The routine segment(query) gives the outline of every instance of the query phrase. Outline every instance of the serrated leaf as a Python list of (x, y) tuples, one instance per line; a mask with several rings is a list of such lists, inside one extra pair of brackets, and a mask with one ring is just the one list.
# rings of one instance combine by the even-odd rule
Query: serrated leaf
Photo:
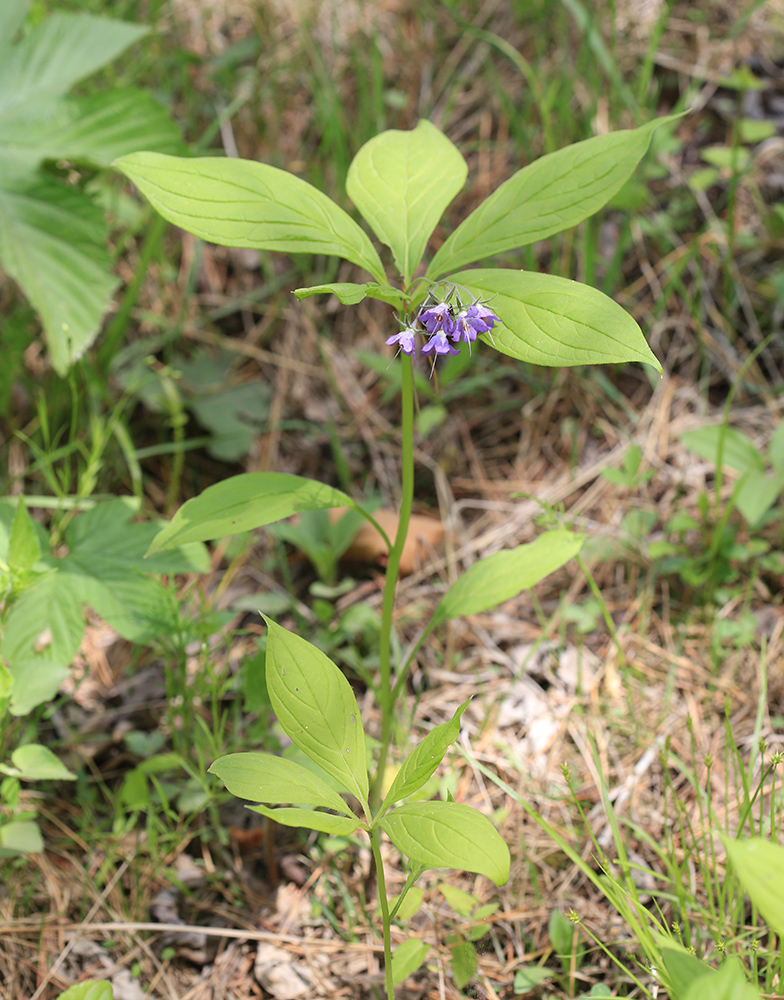
[(585, 537), (564, 529), (555, 529), (544, 533), (533, 542), (498, 552), (479, 561), (465, 571), (444, 595), (436, 608), (432, 620), (433, 626), (456, 617), (479, 613), (510, 599), (525, 589), (533, 586), (578, 554)]
[(344, 506), (357, 507), (348, 495), (325, 484), (301, 477), (282, 473), (248, 473), (226, 479), (207, 488), (199, 496), (186, 501), (168, 524), (156, 536), (149, 547), (148, 554), (170, 549), (185, 542), (213, 540), (275, 522), (300, 511)]
[(355, 815), (351, 818), (326, 813), (318, 811), (291, 807), (273, 808), (258, 805), (249, 807), (251, 811), (257, 812), (285, 826), (311, 829), (315, 831), (336, 836), (351, 836), (361, 824), (361, 822)]
[(397, 947), (392, 956), (392, 975), (393, 985), (400, 985), (422, 965), (430, 949), (430, 945), (420, 938), (409, 938)]
[(654, 120), (635, 130), (618, 131), (591, 138), (546, 155), (520, 170), (488, 197), (451, 235), (436, 254), (427, 271), (428, 278), (436, 278), (454, 269), (545, 238), (581, 222), (607, 203), (631, 175), (647, 150), (653, 130), (660, 125), (675, 120), (678, 115)]
[(0, 641), (0, 655), (8, 665), (14, 682), (11, 692), (11, 712), (15, 715), (25, 715), (37, 705), (54, 697), (61, 683), (69, 675), (68, 667), (78, 651), (84, 630), (84, 622), (81, 602), (63, 575), (53, 569), (24, 592), (13, 604), (4, 623), (3, 635)]
[(443, 758), (449, 746), (459, 735), (461, 718), (470, 701), (465, 702), (459, 707), (450, 721), (437, 725), (406, 758), (396, 776), (384, 800), (386, 806), (394, 803), (413, 794), (423, 786), (435, 771)]
[(38, 744), (27, 744), (16, 749), (11, 755), (11, 762), (16, 772), (15, 776), (23, 780), (76, 780), (76, 776), (47, 748)]
[(267, 688), (273, 708), (283, 729), (293, 742), (363, 804), (367, 803), (368, 781), (364, 733), (359, 708), (350, 685), (342, 673), (323, 652), (299, 636), (266, 619), (269, 630), (266, 655)]
[(32, 568), (41, 556), (41, 546), (31, 518), (25, 505), (23, 497), (20, 495), (11, 529), (9, 541), (8, 563), (13, 573), (24, 573)]
[(105, 247), (107, 230), (101, 209), (79, 190), (43, 177), (0, 187), (0, 264), (18, 284), (41, 318), (52, 365), (62, 376), (95, 338), (118, 281), (111, 273), (111, 260)]
[(661, 372), (661, 366), (649, 347), (636, 321), (620, 306), (597, 289), (559, 276), (501, 269), (475, 269), (450, 276), (450, 280), (466, 288), (475, 296), (490, 300), (490, 306), (502, 322), (493, 327), (492, 334), (482, 334), (480, 338), (506, 355), (534, 364), (554, 367), (634, 361), (651, 365)]
[(405, 293), (390, 286), (386, 286), (373, 282), (359, 284), (355, 283), (338, 282), (295, 289), (294, 294), (299, 300), (319, 294), (334, 294), (342, 304), (352, 305), (357, 304), (367, 297), (380, 300), (399, 307), (406, 298)]
[(316, 775), (292, 761), (266, 753), (250, 752), (231, 754), (221, 757), (210, 766), (209, 771), (219, 777), (230, 793), (243, 799), (275, 805), (285, 803), (318, 806), (335, 810), (349, 817), (353, 815), (343, 799), (328, 785)]
[(139, 89), (105, 91), (86, 97), (54, 100), (36, 109), (36, 113), (21, 120), (0, 118), (0, 160), (5, 176), (19, 176), (34, 169), (44, 160), (65, 160), (107, 166), (116, 158), (141, 148), (170, 153), (185, 152), (185, 147), (178, 129), (166, 109), (151, 94)]
[(436, 801), (405, 804), (384, 816), (378, 823), (399, 850), (416, 864), (429, 868), (450, 868), (483, 874), (499, 885), (505, 884), (509, 876), (510, 860), (508, 847), (488, 819), (471, 807), (453, 802)]
[(320, 253), (342, 257), (365, 269), (380, 283), (385, 284), (384, 268), (366, 233), (330, 198), (305, 181), (283, 170), (264, 164), (233, 158), (208, 157), (185, 159), (143, 151), (122, 157), (114, 163), (141, 191), (164, 218), (206, 240), (227, 246), (246, 247), (296, 253)]
[(396, 264), (403, 277), (404, 285), (408, 286), (433, 231), (445, 208), (462, 188), (467, 176), (467, 166), (461, 154), (446, 136), (427, 121), (421, 120), (412, 131), (389, 130), (381, 133), (363, 145), (350, 165), (346, 183), (347, 193), (379, 238), (392, 249)]
[(90, 15), (58, 13), (46, 18), (13, 47), (0, 65), (0, 116), (18, 114), (28, 116), (35, 102), (64, 94), (78, 81), (90, 75), (114, 59), (125, 49), (149, 32), (149, 27)]
[(781, 890), (784, 885), (784, 848), (763, 838), (751, 838), (740, 840), (734, 840), (728, 837), (721, 837), (730, 860), (744, 889), (769, 925), (780, 937), (784, 937), (784, 895)]

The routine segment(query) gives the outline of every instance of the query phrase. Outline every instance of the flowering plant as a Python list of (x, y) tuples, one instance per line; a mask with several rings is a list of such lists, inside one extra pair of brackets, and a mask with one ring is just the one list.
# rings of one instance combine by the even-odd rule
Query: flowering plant
[(368, 836), (376, 865), (384, 937), (386, 990), (392, 1000), (394, 982), (410, 971), (408, 962), (391, 955), (390, 912), (380, 848), (382, 831), (408, 859), (409, 875), (397, 906), (425, 868), (452, 867), (484, 874), (501, 885), (509, 875), (509, 850), (489, 820), (466, 805), (452, 801), (406, 802), (429, 780), (458, 734), (464, 704), (451, 720), (435, 727), (403, 761), (384, 795), (395, 708), (413, 660), (431, 632), (449, 619), (487, 610), (531, 586), (578, 554), (583, 538), (563, 528), (546, 531), (533, 542), (493, 554), (468, 568), (444, 594), (412, 647), (393, 665), (391, 644), (395, 589), (414, 496), (413, 368), (418, 352), (431, 362), (483, 341), (513, 358), (553, 366), (640, 360), (662, 371), (633, 318), (600, 291), (557, 276), (502, 268), (462, 269), (466, 265), (545, 238), (588, 217), (609, 200), (634, 171), (660, 119), (635, 130), (599, 136), (545, 156), (514, 174), (458, 226), (419, 273), (426, 246), (443, 212), (465, 183), (468, 168), (458, 149), (432, 124), (422, 120), (413, 131), (384, 131), (360, 148), (348, 172), (347, 193), (378, 239), (390, 249), (399, 280), (392, 284), (371, 238), (341, 207), (305, 181), (272, 166), (235, 159), (181, 159), (154, 153), (130, 154), (115, 163), (167, 219), (207, 240), (239, 247), (339, 255), (371, 274), (372, 282), (323, 284), (295, 290), (299, 298), (330, 292), (347, 306), (373, 296), (400, 310), (402, 329), (385, 340), (401, 355), (401, 482), (399, 523), (393, 540), (361, 505), (338, 489), (300, 477), (269, 472), (234, 476), (185, 503), (152, 543), (150, 553), (262, 526), (300, 511), (350, 505), (377, 528), (389, 550), (382, 606), (378, 678), (372, 686), (382, 712), (379, 750), (369, 779), (367, 751), (359, 708), (348, 681), (325, 654), (299, 636), (268, 620), (266, 686), (280, 725), (295, 744), (358, 804), (358, 812), (319, 775), (286, 759), (260, 753), (228, 754), (210, 767), (233, 794), (261, 804), (251, 807), (280, 823), (343, 835), (362, 830)]

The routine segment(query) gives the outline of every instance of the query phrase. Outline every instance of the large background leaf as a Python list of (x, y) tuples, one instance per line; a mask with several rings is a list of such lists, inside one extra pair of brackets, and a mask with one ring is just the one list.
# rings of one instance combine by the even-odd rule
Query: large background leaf
[(184, 159), (153, 153), (134, 153), (119, 159), (114, 165), (134, 182), (164, 218), (204, 239), (223, 245), (303, 253), (320, 253), (342, 257), (369, 271), (379, 282), (386, 284), (383, 268), (377, 253), (365, 232), (332, 200), (312, 185), (290, 173), (268, 165), (245, 160), (211, 157)]
[(362, 146), (350, 166), (346, 184), (347, 193), (379, 238), (392, 249), (396, 264), (407, 287), (421, 258), (427, 243), (445, 208), (462, 188), (467, 177), (467, 166), (461, 154), (446, 136), (427, 121), (423, 120), (411, 131), (390, 130), (380, 133)]
[(489, 299), (491, 307), (501, 320), (483, 339), (507, 355), (535, 364), (555, 367), (635, 361), (651, 365), (661, 372), (661, 366), (648, 345), (637, 323), (622, 307), (597, 289), (558, 276), (506, 269), (476, 269), (458, 273), (449, 278), (465, 287), (475, 296)]
[(616, 131), (571, 145), (542, 157), (516, 173), (481, 204), (443, 244), (428, 268), (428, 277), (435, 278), (453, 269), (545, 238), (583, 221), (604, 205), (628, 179), (647, 150), (653, 129), (672, 118), (654, 119), (637, 130)]

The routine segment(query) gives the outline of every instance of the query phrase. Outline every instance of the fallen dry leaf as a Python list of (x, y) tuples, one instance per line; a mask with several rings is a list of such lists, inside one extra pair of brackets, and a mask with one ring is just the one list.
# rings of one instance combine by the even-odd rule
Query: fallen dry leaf
[[(400, 565), (401, 576), (409, 575), (419, 568), (433, 549), (437, 548), (444, 540), (444, 525), (436, 518), (420, 515), (412, 515), (410, 521)], [(365, 562), (386, 565), (388, 553), (386, 545), (377, 530), (369, 522), (363, 522), (354, 540), (342, 557), (343, 562)], [(393, 543), (398, 528), (399, 518), (396, 512), (388, 510), (379, 510), (372, 515)], [(330, 518), (334, 521), (339, 520), (346, 512), (348, 508), (335, 508), (330, 511)]]

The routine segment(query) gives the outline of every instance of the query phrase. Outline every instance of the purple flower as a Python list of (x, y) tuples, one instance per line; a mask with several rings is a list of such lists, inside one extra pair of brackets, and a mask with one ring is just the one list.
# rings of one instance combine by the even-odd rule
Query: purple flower
[(491, 330), (495, 322), (499, 322), (498, 318), (491, 310), (480, 304), (474, 304), (460, 311), (454, 321), (454, 331), (451, 335), (455, 342), (462, 340), (469, 343), (474, 341), (478, 333), (486, 333)]
[(449, 334), (453, 333), (454, 327), (454, 320), (452, 316), (451, 310), (448, 304), (443, 302), (420, 311), (417, 318), (431, 336), (440, 333)]
[(392, 335), (385, 340), (387, 345), (397, 344), (400, 351), (408, 355), (415, 355), (416, 351), (416, 330), (412, 327), (407, 327), (399, 333)]
[(449, 354), (455, 355), (459, 354), (459, 350), (451, 345), (448, 340), (446, 332), (440, 331), (434, 334), (428, 342), (422, 348), (422, 355), (435, 351), (436, 355)]

